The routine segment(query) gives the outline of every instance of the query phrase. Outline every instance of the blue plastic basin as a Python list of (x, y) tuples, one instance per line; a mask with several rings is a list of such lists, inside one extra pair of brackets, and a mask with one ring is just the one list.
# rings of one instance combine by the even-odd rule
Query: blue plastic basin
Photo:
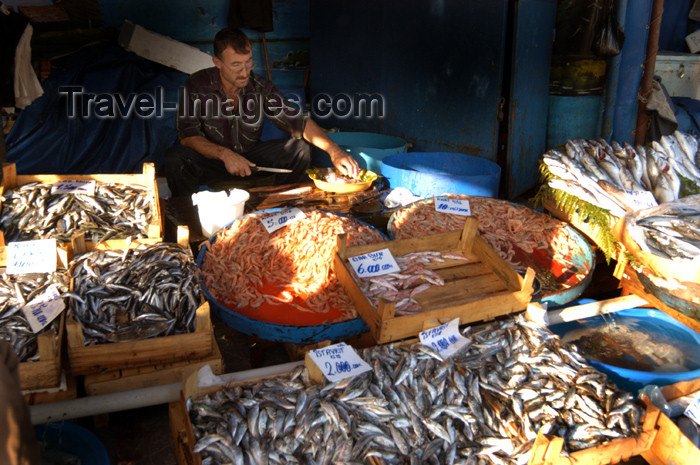
[(67, 421), (57, 423), (50, 423), (35, 425), (34, 429), (37, 440), (42, 446), (42, 450), (51, 457), (55, 454), (69, 454), (78, 458), (82, 464), (101, 465), (110, 465), (110, 460), (107, 452), (104, 446), (97, 436), (88, 430), (74, 423)]
[[(639, 330), (651, 336), (653, 341), (662, 341), (680, 350), (686, 359), (687, 371), (671, 372), (663, 371), (663, 367), (655, 372), (635, 370), (603, 363), (584, 356), (592, 366), (604, 373), (620, 388), (635, 394), (640, 389), (646, 385), (652, 384), (663, 386), (700, 378), (700, 335), (670, 316), (659, 310), (647, 308), (633, 308), (616, 312), (604, 318), (599, 316), (553, 325), (549, 327), (552, 332), (562, 337), (571, 331), (579, 329), (592, 328), (608, 322), (612, 322)], [(594, 302), (594, 300), (584, 299), (576, 304)]]
[[(370, 170), (381, 175), (382, 164), (382, 160), (386, 157), (393, 154), (406, 152), (407, 146), (407, 142), (400, 138), (392, 136), (374, 133), (364, 132), (338, 132), (327, 134), (329, 138), (337, 144), (344, 150), (353, 155), (361, 168)], [(329, 157), (325, 153), (321, 154), (317, 152), (314, 157), (313, 165), (319, 167), (332, 167)]]
[(415, 196), (426, 197), (448, 193), (455, 194), (471, 195), (496, 198), (498, 194), (501, 170), (497, 164), (485, 159), (465, 154), (448, 152), (407, 152), (388, 156), (382, 160), (382, 175), (388, 179), (392, 188), (401, 187), (408, 188)]

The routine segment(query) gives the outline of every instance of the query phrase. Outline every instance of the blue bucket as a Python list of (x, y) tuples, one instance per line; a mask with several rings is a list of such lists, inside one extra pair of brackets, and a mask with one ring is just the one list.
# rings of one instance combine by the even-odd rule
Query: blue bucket
[[(593, 328), (611, 322), (641, 331), (650, 336), (652, 340), (669, 344), (680, 351), (686, 361), (685, 365), (687, 369), (682, 371), (671, 371), (662, 366), (656, 371), (641, 371), (600, 362), (584, 356), (591, 365), (608, 376), (618, 387), (634, 394), (644, 386), (651, 384), (663, 386), (700, 378), (700, 335), (670, 316), (659, 310), (648, 308), (632, 308), (613, 313), (609, 316), (599, 316), (553, 325), (548, 328), (553, 332), (561, 337), (572, 331)], [(594, 300), (582, 299), (578, 304), (594, 302)]]
[[(407, 141), (397, 137), (367, 132), (337, 132), (327, 134), (330, 139), (340, 146), (340, 148), (353, 155), (361, 168), (370, 170), (381, 175), (382, 164), (382, 160), (386, 157), (393, 154), (406, 152), (407, 146)], [(316, 152), (312, 165), (319, 167), (332, 167), (330, 160), (326, 153), (321, 154)]]
[(479, 196), (496, 198), (498, 194), (501, 170), (500, 166), (486, 159), (461, 153), (443, 152), (430, 153), (416, 152), (411, 152), (391, 155), (382, 160), (382, 175), (388, 179), (392, 188), (401, 187), (408, 188), (415, 196), (426, 197), (448, 193)]
[(57, 423), (50, 423), (35, 425), (34, 429), (37, 440), (42, 447), (43, 453), (50, 457), (54, 454), (60, 454), (57, 456), (63, 456), (63, 454), (69, 454), (78, 458), (82, 464), (106, 465), (110, 465), (110, 460), (107, 452), (104, 446), (97, 436), (88, 430), (74, 423), (67, 421)]
[[(353, 319), (339, 322), (305, 326), (298, 326), (266, 322), (250, 318), (220, 304), (209, 292), (200, 278), (200, 286), (214, 314), (231, 328), (239, 332), (250, 335), (269, 341), (302, 344), (311, 344), (328, 340), (334, 341), (358, 335), (370, 331), (360, 316)], [(206, 252), (211, 244), (215, 242), (217, 235), (213, 235), (209, 240), (202, 243), (195, 262), (198, 268), (201, 269)], [(240, 218), (254, 214), (265, 213), (271, 213), (283, 210), (282, 208), (272, 208), (251, 213), (241, 216)], [(354, 220), (364, 224), (379, 233), (384, 239), (389, 240), (386, 235), (375, 227), (353, 217)], [(350, 216), (337, 212), (331, 212), (340, 216)], [(232, 222), (221, 229), (229, 228)]]

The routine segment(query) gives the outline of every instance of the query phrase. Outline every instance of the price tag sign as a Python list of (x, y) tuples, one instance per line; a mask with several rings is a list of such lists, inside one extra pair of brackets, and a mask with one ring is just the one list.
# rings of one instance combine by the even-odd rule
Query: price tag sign
[(57, 266), (56, 247), (56, 239), (42, 239), (33, 241), (13, 242), (9, 243), (7, 247), (7, 266), (6, 270), (7, 274), (47, 273), (54, 272)]
[(354, 348), (344, 343), (340, 343), (323, 348), (310, 351), (309, 355), (314, 362), (323, 373), (325, 377), (329, 382), (333, 382), (359, 375), (372, 369), (365, 361), (360, 358)]
[(641, 210), (658, 206), (658, 203), (655, 198), (652, 192), (648, 191), (635, 191), (625, 190), (626, 193), (630, 199), (635, 210)]
[(52, 194), (82, 194), (92, 196), (94, 196), (96, 184), (95, 180), (62, 180), (53, 184), (51, 191)]
[(694, 400), (690, 403), (683, 414), (689, 418), (698, 425), (700, 425), (700, 397), (696, 396)]
[(451, 214), (455, 214), (463, 216), (471, 216), (471, 213), (469, 201), (465, 199), (452, 199), (445, 196), (436, 196), (434, 199), (435, 210), (441, 212)]
[(349, 262), (357, 274), (361, 278), (370, 277), (382, 275), (394, 272), (400, 272), (400, 269), (389, 249), (388, 248), (353, 257), (349, 257)]
[(304, 213), (298, 208), (293, 208), (280, 211), (267, 216), (260, 219), (267, 231), (271, 233), (289, 224), (302, 219), (306, 217)]
[(459, 318), (455, 318), (450, 322), (435, 328), (430, 329), (419, 333), (419, 337), (422, 344), (426, 345), (434, 349), (443, 356), (448, 357), (457, 352), (466, 344), (470, 341), (459, 333)]
[(22, 310), (34, 333), (38, 333), (55, 319), (65, 309), (65, 304), (56, 286), (52, 285), (42, 294), (25, 305)]

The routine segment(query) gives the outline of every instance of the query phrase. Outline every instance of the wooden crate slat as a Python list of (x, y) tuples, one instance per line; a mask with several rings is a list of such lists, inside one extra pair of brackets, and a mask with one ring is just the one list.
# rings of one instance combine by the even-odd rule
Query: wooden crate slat
[(158, 337), (134, 341), (102, 344), (89, 346), (84, 346), (84, 338), (80, 324), (70, 317), (66, 322), (69, 362), (73, 374), (78, 375), (90, 374), (110, 370), (163, 363), (208, 356), (213, 353), (212, 340), (213, 329), (211, 324), (209, 304), (205, 303), (197, 309), (196, 322), (196, 330), (192, 333)]

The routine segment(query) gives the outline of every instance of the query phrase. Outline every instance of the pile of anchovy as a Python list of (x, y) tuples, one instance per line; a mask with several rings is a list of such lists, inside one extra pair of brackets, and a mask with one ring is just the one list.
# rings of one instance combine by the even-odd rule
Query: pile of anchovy
[(370, 372), (340, 382), (314, 385), (309, 380), (306, 368), (300, 367), (288, 376), (263, 380), (251, 385), (221, 388), (217, 393), (187, 402), (197, 441), (192, 451), (201, 454), (203, 464), (361, 463), (374, 456), (389, 464), (419, 463), (440, 464), (526, 464), (538, 431), (564, 437), (565, 453), (595, 446), (617, 438), (636, 437), (640, 430), (641, 409), (635, 403), (632, 395), (619, 390), (601, 373), (591, 368), (573, 347), (564, 344), (552, 333), (517, 316), (463, 331), (469, 342), (461, 351), (446, 360), (430, 347), (420, 344), (390, 344), (362, 350), (359, 355), (373, 368)]
[(55, 238), (60, 242), (69, 242), (73, 234), (84, 233), (87, 240), (97, 243), (113, 238), (139, 238), (148, 236), (148, 227), (154, 216), (153, 199), (145, 187), (124, 184), (96, 182), (94, 196), (83, 194), (61, 193), (52, 193), (52, 183), (29, 183), (8, 191), (1, 197), (2, 211), (0, 218), (0, 229), (4, 232), (6, 242), (51, 238)]
[[(53, 273), (39, 273), (16, 275), (9, 275), (3, 272), (0, 276), (0, 339), (11, 344), (20, 362), (37, 361), (39, 358), (36, 334), (32, 330), (22, 310), (24, 306), (35, 298), (41, 295), (55, 284), (60, 295), (68, 290), (68, 279), (65, 270), (59, 270)], [(50, 331), (58, 335), (58, 318), (41, 331)]]
[(200, 304), (200, 291), (196, 276), (196, 267), (191, 251), (176, 244), (160, 243), (149, 247), (119, 250), (97, 250), (78, 256), (71, 262), (70, 269), (73, 286), (71, 291), (64, 294), (68, 298), (72, 317), (82, 325), (86, 345), (135, 340), (151, 337), (195, 332), (196, 311)]

